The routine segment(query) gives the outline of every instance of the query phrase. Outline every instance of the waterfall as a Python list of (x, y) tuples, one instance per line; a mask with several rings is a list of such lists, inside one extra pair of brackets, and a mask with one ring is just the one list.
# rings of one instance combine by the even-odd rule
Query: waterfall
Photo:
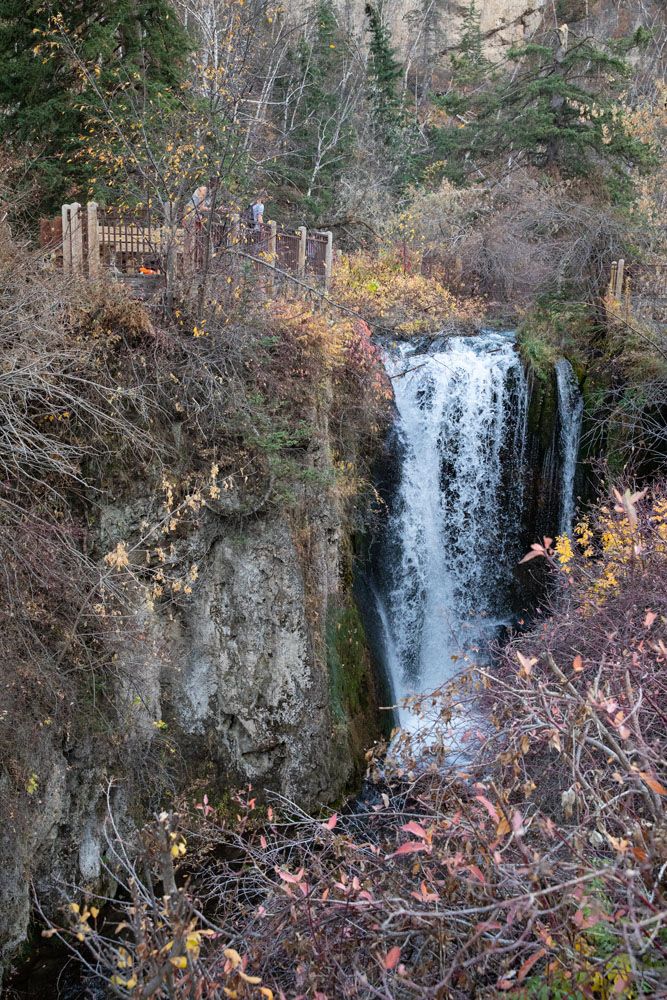
[(575, 507), (575, 475), (581, 432), (583, 412), (583, 401), (578, 382), (571, 365), (566, 359), (559, 359), (555, 365), (558, 400), (560, 433), (559, 444), (561, 471), (561, 486), (558, 534), (569, 534), (572, 530)]
[[(413, 693), (428, 692), (442, 685), (457, 669), (459, 659), (482, 650), (507, 617), (513, 569), (521, 553), (517, 549), (522, 508), (527, 406), (527, 382), (510, 334), (485, 333), (477, 337), (453, 337), (427, 352), (406, 342), (389, 349), (384, 362), (393, 385), (397, 410), (398, 484), (390, 501), (387, 524), (376, 561), (374, 586), (382, 628), (385, 666), (397, 702)], [(409, 711), (401, 710), (398, 719), (404, 727), (413, 724)]]

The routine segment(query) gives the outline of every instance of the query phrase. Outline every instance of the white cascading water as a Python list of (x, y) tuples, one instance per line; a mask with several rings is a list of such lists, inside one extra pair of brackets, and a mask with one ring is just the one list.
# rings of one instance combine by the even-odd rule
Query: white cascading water
[(561, 497), (559, 515), (559, 534), (571, 534), (575, 509), (575, 474), (581, 434), (583, 411), (583, 399), (578, 382), (571, 365), (566, 359), (561, 359), (556, 362), (556, 378), (558, 398), (560, 434), (559, 440), (561, 487)]
[[(395, 391), (400, 458), (400, 480), (389, 517), (382, 556), (382, 582), (377, 591), (387, 670), (396, 704), (410, 695), (435, 690), (456, 672), (459, 658), (481, 649), (494, 636), (508, 612), (508, 591), (513, 569), (521, 553), (517, 550), (522, 509), (528, 385), (511, 334), (485, 333), (476, 337), (454, 337), (427, 354), (405, 342), (390, 349), (384, 361)], [(405, 728), (420, 728), (408, 708), (399, 708), (399, 723)]]

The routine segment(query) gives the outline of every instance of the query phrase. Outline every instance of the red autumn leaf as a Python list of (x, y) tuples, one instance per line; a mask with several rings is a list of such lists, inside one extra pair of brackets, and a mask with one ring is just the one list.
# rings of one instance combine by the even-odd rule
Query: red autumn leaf
[(648, 610), (647, 611), (644, 622), (644, 628), (650, 629), (657, 618), (657, 614), (652, 611)]
[(323, 825), (326, 829), (330, 830), (334, 830), (338, 820), (338, 816), (335, 812)]
[(474, 865), (468, 865), (467, 869), (480, 883), (485, 884), (485, 878), (478, 866)]
[(419, 892), (415, 891), (411, 893), (412, 897), (425, 902), (435, 901), (440, 898), (437, 892), (430, 892), (425, 881), (422, 881)]
[(427, 839), (427, 834), (423, 827), (414, 821), (411, 821), (401, 827), (402, 831), (413, 834), (424, 839)]
[(485, 797), (481, 795), (476, 795), (475, 798), (482, 804), (496, 824), (499, 823), (499, 816), (497, 811), (491, 802)]
[(422, 842), (410, 841), (403, 844), (392, 854), (387, 857), (391, 857), (405, 855), (430, 850), (430, 846)]
[(525, 563), (537, 557), (542, 557), (546, 556), (546, 552), (542, 546), (535, 544), (531, 546), (531, 550), (519, 561), (519, 565)]
[(304, 874), (304, 870), (303, 868), (295, 875), (276, 867), (276, 872), (281, 879), (286, 882), (292, 884), (297, 884), (303, 881)]
[(520, 967), (517, 979), (518, 982), (523, 982), (528, 973), (539, 960), (546, 955), (547, 951), (545, 948), (540, 948), (536, 953), (528, 958)]
[(583, 661), (581, 655), (577, 654), (573, 661), (573, 669), (575, 673), (583, 672), (584, 668)]
[(401, 949), (399, 946), (395, 946), (387, 953), (384, 959), (384, 965), (386, 970), (393, 970), (399, 963), (401, 955)]

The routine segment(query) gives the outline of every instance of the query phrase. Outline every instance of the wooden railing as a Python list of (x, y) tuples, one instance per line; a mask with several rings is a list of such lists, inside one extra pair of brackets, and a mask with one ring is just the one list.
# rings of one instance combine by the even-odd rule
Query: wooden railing
[(663, 315), (667, 312), (667, 261), (661, 261), (630, 263), (623, 259), (612, 262), (606, 297), (628, 316), (632, 313), (643, 313), (649, 310), (658, 316)]
[(60, 218), (42, 221), (40, 225), (40, 241), (65, 274), (80, 274), (93, 278), (108, 270), (116, 274), (163, 274), (168, 284), (178, 277), (202, 272), (231, 271), (250, 268), (262, 272), (283, 272), (306, 281), (322, 282), (328, 289), (333, 271), (333, 238), (330, 232), (309, 231), (303, 226), (295, 230), (279, 228), (275, 222), (256, 226), (245, 226), (238, 215), (194, 213), (178, 221), (172, 205), (164, 205), (159, 212), (130, 217), (112, 210), (103, 210), (93, 201), (84, 207), (77, 203), (63, 205)]

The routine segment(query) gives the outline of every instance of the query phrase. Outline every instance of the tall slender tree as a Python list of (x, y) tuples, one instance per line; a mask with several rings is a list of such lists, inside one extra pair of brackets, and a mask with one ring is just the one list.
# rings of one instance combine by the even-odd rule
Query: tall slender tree
[(368, 67), (370, 99), (375, 125), (381, 136), (386, 141), (391, 142), (395, 130), (402, 120), (402, 104), (398, 83), (402, 75), (402, 67), (395, 54), (384, 18), (381, 3), (368, 1), (365, 8), (369, 37), (369, 54)]
[(489, 66), (488, 62), (484, 56), (481, 26), (481, 13), (476, 4), (476, 0), (471, 0), (463, 18), (461, 38), (452, 59), (455, 83), (459, 86), (465, 86), (478, 83), (482, 80)]
[(297, 191), (301, 207), (307, 217), (318, 223), (329, 217), (335, 204), (338, 182), (352, 155), (355, 138), (354, 116), (361, 96), (358, 68), (351, 49), (349, 37), (340, 25), (332, 0), (317, 0), (310, 12), (304, 33), (295, 49), (288, 56), (278, 94), (283, 113), (284, 152), (275, 162), (274, 177)]

